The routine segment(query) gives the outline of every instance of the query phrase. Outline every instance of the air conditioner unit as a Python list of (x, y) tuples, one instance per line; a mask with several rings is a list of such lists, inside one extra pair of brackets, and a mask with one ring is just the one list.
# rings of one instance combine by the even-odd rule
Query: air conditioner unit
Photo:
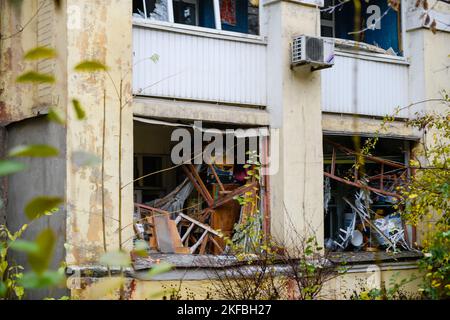
[(294, 38), (292, 45), (292, 67), (301, 66), (301, 65), (310, 64), (313, 71), (331, 67), (334, 65), (334, 42), (332, 39), (306, 36), (305, 34)]

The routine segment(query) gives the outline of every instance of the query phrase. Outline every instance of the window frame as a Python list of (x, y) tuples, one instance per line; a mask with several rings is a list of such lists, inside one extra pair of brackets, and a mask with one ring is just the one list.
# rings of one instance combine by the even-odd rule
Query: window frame
[[(379, 57), (384, 60), (387, 59), (389, 63), (389, 61), (398, 62), (407, 62), (407, 58), (409, 53), (407, 44), (406, 39), (407, 34), (406, 31), (406, 14), (407, 6), (405, 2), (401, 1), (399, 16), (400, 18), (400, 22), (399, 27), (401, 28), (400, 33), (399, 46), (403, 51), (403, 55), (394, 56), (384, 53), (373, 51), (366, 51), (368, 56)], [(359, 44), (355, 41), (342, 39), (336, 37), (335, 32), (335, 22), (334, 11), (333, 13), (333, 37), (329, 39), (336, 39), (348, 42), (349, 43), (355, 42), (355, 48), (357, 48)], [(338, 44), (335, 49), (339, 52), (347, 53), (351, 55), (352, 54), (351, 50), (343, 47), (341, 49)], [(328, 26), (330, 20), (323, 21), (320, 17), (320, 27), (324, 26)], [(332, 4), (333, 6), (336, 0), (332, 0)], [(325, 2), (324, 5), (321, 9), (325, 8)], [(361, 53), (357, 53), (358, 56)], [(362, 41), (361, 43), (366, 43)]]
[[(164, 27), (170, 27), (192, 31), (205, 32), (205, 33), (222, 35), (234, 37), (245, 38), (253, 40), (263, 40), (262, 29), (263, 25), (262, 22), (262, 9), (263, 5), (260, 0), (258, 6), (259, 16), (258, 23), (259, 35), (238, 32), (232, 31), (227, 31), (222, 29), (222, 22), (220, 12), (220, 0), (213, 0), (215, 23), (215, 28), (211, 28), (198, 26), (189, 25), (175, 22), (173, 4), (174, 0), (167, 0), (168, 21), (153, 20), (149, 19), (146, 11), (145, 14), (146, 18), (141, 18), (133, 17), (134, 24), (147, 25), (156, 25)], [(145, 0), (141, 0), (143, 3), (144, 8), (146, 8)]]

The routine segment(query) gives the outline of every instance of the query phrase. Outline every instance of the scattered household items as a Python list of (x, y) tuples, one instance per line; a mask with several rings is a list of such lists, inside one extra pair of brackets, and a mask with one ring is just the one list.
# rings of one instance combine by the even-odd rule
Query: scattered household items
[[(405, 227), (396, 207), (400, 197), (397, 193), (397, 188), (406, 182), (410, 174), (409, 169), (402, 161), (406, 162), (407, 151), (401, 151), (405, 146), (389, 141), (388, 147), (382, 150), (390, 155), (385, 158), (378, 157), (354, 151), (348, 146), (353, 144), (352, 140), (343, 138), (326, 138), (324, 140), (325, 165), (324, 202), (324, 213), (326, 221), (326, 249), (332, 251), (368, 251), (373, 252), (383, 250), (396, 252), (400, 250), (411, 250), (407, 233)], [(335, 142), (341, 140), (343, 144)]]
[(363, 234), (358, 230), (354, 230), (352, 234), (351, 243), (355, 248), (360, 248), (363, 244)]
[[(235, 165), (204, 164), (195, 166), (191, 164), (186, 164), (181, 166), (186, 178), (181, 184), (163, 198), (154, 200), (146, 204), (135, 204), (135, 225), (136, 237), (148, 241), (151, 252), (157, 252), (165, 254), (222, 254), (226, 248), (225, 238), (232, 239), (236, 223), (243, 223), (258, 210), (259, 181), (254, 178), (244, 179), (245, 183), (239, 183), (240, 178), (235, 175)], [(245, 196), (256, 200), (240, 203), (237, 198)]]
[(348, 226), (344, 229), (340, 228), (340, 233), (339, 235), (340, 241), (334, 241), (335, 244), (342, 249), (345, 249), (352, 238), (354, 232), (356, 220), (356, 214), (352, 213), (349, 213), (345, 215), (345, 221), (344, 223)]

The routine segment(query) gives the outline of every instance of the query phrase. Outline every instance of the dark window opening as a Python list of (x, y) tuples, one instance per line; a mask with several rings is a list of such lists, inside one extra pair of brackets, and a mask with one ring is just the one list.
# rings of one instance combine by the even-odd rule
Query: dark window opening
[(359, 19), (355, 19), (355, 7), (353, 1), (338, 2), (337, 0), (325, 0), (324, 6), (321, 12), (321, 30), (322, 36), (362, 42), (384, 50), (390, 55), (403, 55), (401, 28), (401, 16), (400, 12), (389, 6), (388, 1), (382, 0), (360, 1), (361, 9)]
[[(213, 152), (208, 147), (210, 143), (203, 141), (201, 159), (205, 160), (205, 154), (211, 156), (212, 164), (203, 162), (185, 165), (174, 163), (173, 148), (181, 142), (172, 140), (172, 135), (177, 128), (167, 126), (136, 121), (134, 129), (134, 180), (135, 210), (134, 214), (136, 238), (148, 242), (151, 253), (174, 254), (209, 254), (218, 255), (227, 254), (226, 242), (222, 235), (230, 238), (239, 243), (248, 241), (248, 235), (235, 228), (237, 224), (251, 223), (249, 217), (254, 217), (258, 223), (248, 225), (258, 232), (269, 230), (264, 218), (269, 212), (265, 203), (265, 194), (266, 186), (264, 178), (251, 176), (249, 172), (256, 171), (250, 160), (255, 160), (254, 155), (259, 155), (264, 147), (263, 141), (243, 136), (241, 131), (235, 135), (227, 132), (230, 126), (217, 124), (207, 129), (203, 127), (208, 132), (220, 132), (223, 139), (223, 151)], [(200, 150), (194, 141), (194, 129), (183, 126), (181, 130), (187, 130), (191, 139), (190, 146), (182, 149), (182, 157), (186, 149), (189, 160)], [(251, 202), (241, 202), (235, 197), (251, 198)], [(253, 137), (254, 133), (248, 133)]]
[[(259, 35), (259, 1), (255, 0), (221, 0), (217, 2), (213, 0), (133, 0), (133, 15), (137, 18), (174, 22), (180, 24), (210, 28), (215, 29), (220, 27), (216, 25), (216, 20), (222, 30), (255, 35)], [(173, 21), (170, 21), (169, 16), (173, 12)], [(216, 13), (221, 16), (216, 19)], [(169, 12), (171, 7), (173, 11)]]
[[(357, 171), (355, 147), (351, 137), (326, 136), (324, 140), (324, 163), (325, 181), (324, 185), (325, 245), (329, 251), (365, 251), (369, 252), (391, 250), (410, 250), (414, 236), (412, 228), (405, 226), (398, 212), (401, 208), (397, 208), (398, 201), (396, 188), (406, 182), (410, 174), (406, 164), (410, 161), (410, 142), (402, 140), (388, 139), (380, 139), (372, 153), (372, 157), (365, 158), (364, 164)], [(365, 144), (366, 138), (361, 138), (361, 145)]]

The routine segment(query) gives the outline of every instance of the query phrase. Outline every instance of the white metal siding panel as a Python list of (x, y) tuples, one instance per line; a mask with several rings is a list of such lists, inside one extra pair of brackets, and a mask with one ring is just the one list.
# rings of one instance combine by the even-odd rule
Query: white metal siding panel
[[(358, 58), (336, 55), (335, 67), (322, 71), (322, 85), (323, 111), (339, 113), (378, 116), (392, 115), (396, 107), (408, 106), (408, 66), (403, 64), (359, 59)], [(408, 117), (408, 110), (401, 113), (401, 117)]]
[[(133, 87), (134, 93), (140, 95), (165, 97), (229, 103), (266, 106), (266, 45), (262, 44), (214, 38), (134, 26), (133, 30), (134, 58)], [(149, 58), (154, 54), (159, 55), (159, 62), (155, 64)]]

